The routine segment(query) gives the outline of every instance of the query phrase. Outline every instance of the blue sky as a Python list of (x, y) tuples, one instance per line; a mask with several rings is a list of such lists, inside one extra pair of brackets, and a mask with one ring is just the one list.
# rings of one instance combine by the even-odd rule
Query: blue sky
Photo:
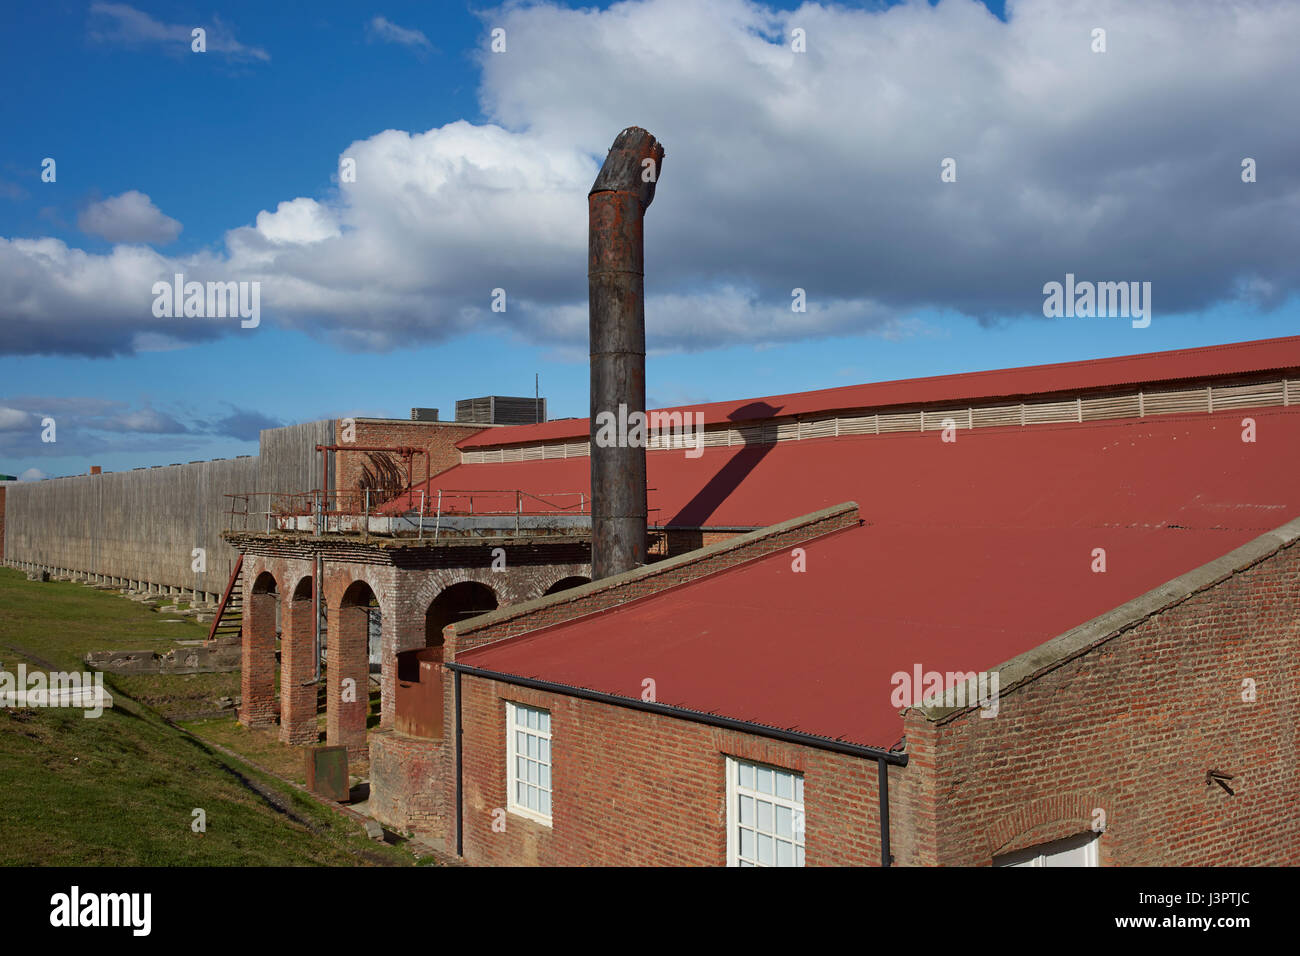
[[(988, 10), (970, 1), (837, 7), (658, 0), (582, 9), (548, 3), (497, 9), (455, 4), (55, 3), (0, 10), (0, 369), (0, 473), (64, 474), (255, 453), (257, 427), (344, 415), (407, 416), (413, 404), (452, 411), (456, 397), (531, 393), (536, 372), (553, 417), (586, 414), (584, 196), (603, 149), (623, 125), (645, 124), (668, 148), (658, 196), (647, 217), (648, 392), (652, 405), (718, 400), (885, 379), (1068, 360), (1296, 334), (1300, 139), (1277, 118), (1296, 115), (1297, 70), (1283, 37), (1296, 35), (1295, 5), (1266, 3), (1214, 30), (1214, 6), (1193, 26), (1171, 5), (1020, 3)], [(257, 329), (212, 319), (158, 321), (148, 314), (151, 281), (177, 269), (202, 278), (259, 279), (265, 291)], [(1143, 330), (1120, 318), (1043, 319), (1041, 285), (1070, 271), (1095, 280), (1152, 280), (1154, 321)], [(339, 157), (359, 156), (358, 183), (339, 182)], [(1237, 166), (1246, 155), (1259, 161), (1259, 181), (1242, 184)], [(806, 23), (808, 53), (789, 52), (790, 29)], [(789, 289), (807, 288), (809, 314), (790, 313)], [(940, 183), (939, 160), (957, 156), (958, 182)], [(505, 316), (486, 308), (496, 286), (511, 295)], [(40, 417), (60, 422), (57, 443), (40, 442)], [(208, 52), (189, 50), (191, 27), (207, 29)], [(492, 26), (507, 29), (507, 51), (489, 51)], [(1088, 48), (1096, 24), (1109, 31), (1104, 54)], [(56, 159), (57, 180), (41, 182), (43, 158)]]

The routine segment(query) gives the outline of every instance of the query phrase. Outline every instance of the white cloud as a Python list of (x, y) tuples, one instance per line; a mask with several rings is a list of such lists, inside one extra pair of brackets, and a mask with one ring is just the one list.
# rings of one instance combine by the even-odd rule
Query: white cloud
[[(356, 162), (356, 177), (328, 196), (291, 198), (227, 233), (220, 253), (171, 258), (124, 246), (94, 257), (52, 240), (0, 240), (0, 316), (8, 326), (0, 348), (108, 354), (165, 336), (172, 342), (237, 332), (237, 323), (151, 319), (148, 288), (182, 270), (188, 279), (260, 280), (264, 317), (362, 349), (384, 349), (485, 328), (566, 349), (582, 346), (586, 333), (586, 194), (613, 135), (630, 123), (644, 125), (667, 146), (661, 184), (646, 221), (647, 319), (652, 349), (705, 348), (725, 341), (761, 343), (863, 331), (915, 335), (917, 313), (949, 309), (982, 319), (1041, 313), (1043, 283), (1064, 277), (1149, 281), (1164, 315), (1233, 300), (1268, 308), (1300, 290), (1300, 173), (1281, 158), (1300, 151), (1300, 130), (1276, 118), (1300, 113), (1300, 66), (1291, 38), (1300, 34), (1300, 4), (1269, 0), (1236, 7), (1197, 0), (1012, 1), (1004, 24), (972, 0), (912, 3), (876, 11), (812, 5), (785, 12), (741, 0), (640, 0), (600, 10), (511, 4), (483, 18), (508, 30), (509, 54), (480, 53), (483, 125), (460, 121), (422, 132), (387, 130), (339, 150)], [(1240, 182), (1240, 158), (1260, 158), (1260, 182)], [(1091, 53), (1091, 29), (1101, 23), (1108, 29), (1108, 53)], [(807, 53), (792, 53), (787, 39), (794, 26), (806, 30)], [(957, 183), (940, 183), (940, 161), (957, 159)], [(508, 312), (490, 312), (492, 289), (506, 289)], [(795, 287), (806, 289), (807, 313), (789, 310)]]
[(127, 4), (96, 2), (91, 4), (88, 30), (90, 38), (96, 42), (118, 46), (159, 45), (174, 55), (191, 52), (192, 30), (199, 26), (206, 31), (205, 45), (207, 53), (225, 54), (232, 59), (270, 61), (270, 55), (261, 48), (247, 46), (236, 39), (233, 30), (214, 15), (211, 23), (167, 24)]
[(19, 481), (37, 481), (42, 480), (48, 477), (46, 473), (36, 468), (29, 468), (21, 473), (18, 477)]
[(0, 406), (0, 432), (14, 432), (32, 427), (34, 420), (30, 413), (14, 408)]
[(427, 37), (422, 31), (400, 27), (382, 16), (376, 16), (367, 25), (368, 34), (372, 37), (387, 42), (426, 49), (431, 48), (431, 44)]
[(177, 239), (183, 228), (180, 222), (163, 214), (147, 195), (135, 190), (89, 204), (78, 216), (78, 228), (85, 233), (98, 236), (115, 243), (166, 243)]

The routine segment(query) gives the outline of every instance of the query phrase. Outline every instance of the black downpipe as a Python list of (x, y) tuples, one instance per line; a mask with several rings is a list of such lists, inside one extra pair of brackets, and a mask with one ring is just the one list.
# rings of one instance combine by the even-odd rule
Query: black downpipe
[(881, 833), (881, 867), (889, 867), (893, 864), (890, 843), (888, 764), (882, 758), (878, 763), (878, 775), (879, 809)]
[(461, 671), (453, 667), (454, 703), (456, 730), (456, 749), (455, 753), (456, 771), (456, 851), (458, 856), (463, 857), (463, 766), (461, 696)]

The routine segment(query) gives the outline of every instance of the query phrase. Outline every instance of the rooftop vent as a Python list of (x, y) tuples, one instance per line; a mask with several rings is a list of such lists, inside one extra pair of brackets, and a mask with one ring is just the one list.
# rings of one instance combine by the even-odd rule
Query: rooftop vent
[(455, 422), (485, 424), (518, 425), (546, 422), (546, 398), (537, 398), (498, 396), (457, 400)]

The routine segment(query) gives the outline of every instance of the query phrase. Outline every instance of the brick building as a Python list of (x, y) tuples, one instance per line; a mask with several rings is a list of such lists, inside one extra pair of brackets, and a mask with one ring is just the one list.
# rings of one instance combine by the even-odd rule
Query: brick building
[[(313, 534), (294, 528), (237, 537), (245, 558), (245, 606), (274, 593), (309, 601), (318, 574), (328, 609), (330, 702), (361, 659), (348, 612), (367, 591), (384, 613), (383, 719), (368, 738), (355, 713), (331, 702), (330, 741), (370, 747), (372, 811), (391, 826), (418, 831), (475, 864), (1093, 865), (1300, 864), (1296, 734), (1300, 604), (1300, 337), (1098, 361), (868, 385), (675, 410), (704, 415), (703, 435), (684, 435), (666, 418), (650, 432), (648, 478), (654, 561), (627, 573), (584, 584), (591, 556), (581, 520), (589, 491), (589, 422), (577, 420), (486, 430), (459, 441), (460, 463), (390, 502), (359, 531)], [(245, 619), (245, 658), (262, 691), (244, 694), (250, 723), (276, 719), (266, 628), (272, 597)], [(415, 502), (447, 502), (476, 488), (479, 510), (439, 506), (435, 539)], [(455, 603), (442, 594), (488, 587), (492, 599)]]

